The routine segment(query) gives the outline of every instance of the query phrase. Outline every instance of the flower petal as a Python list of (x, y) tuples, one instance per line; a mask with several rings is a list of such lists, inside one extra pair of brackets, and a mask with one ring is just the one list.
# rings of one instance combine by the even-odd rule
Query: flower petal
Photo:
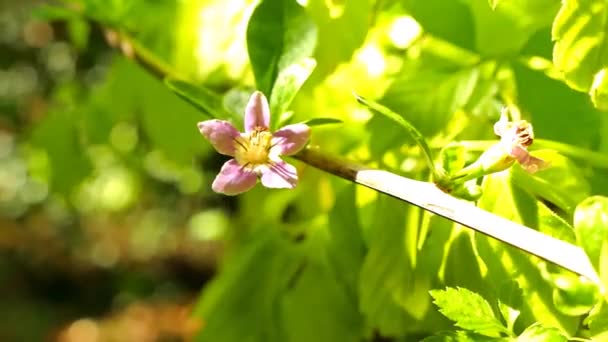
[(494, 127), (494, 132), (497, 136), (501, 136), (502, 137), (504, 133), (508, 130), (510, 126), (509, 125), (510, 123), (507, 118), (506, 115), (501, 115), (501, 118), (494, 124), (493, 129)]
[(237, 129), (229, 122), (221, 120), (214, 119), (201, 122), (198, 123), (198, 127), (202, 135), (206, 137), (218, 152), (225, 155), (234, 156), (235, 150), (235, 144), (234, 139), (240, 135)]
[(532, 173), (548, 168), (550, 165), (550, 163), (542, 159), (532, 156), (527, 150), (520, 146), (516, 146), (512, 148), (510, 155), (511, 154), (522, 166), (527, 172)]
[(261, 177), (261, 182), (265, 187), (272, 188), (295, 188), (298, 179), (297, 172), (296, 168), (292, 165), (285, 162), (281, 160), (277, 160), (272, 162), (272, 164), (263, 169)]
[(256, 174), (242, 167), (233, 158), (224, 164), (215, 179), (212, 185), (212, 189), (216, 192), (228, 195), (236, 195), (249, 190), (256, 185), (257, 178)]
[(270, 120), (270, 114), (269, 105), (267, 100), (263, 93), (256, 91), (251, 96), (246, 107), (244, 120), (245, 132), (250, 132), (256, 129), (257, 127), (265, 129), (268, 129)]
[(291, 155), (296, 153), (304, 147), (310, 136), (311, 132), (310, 127), (305, 124), (300, 123), (286, 126), (274, 133), (271, 142), (273, 151), (277, 151), (279, 155)]

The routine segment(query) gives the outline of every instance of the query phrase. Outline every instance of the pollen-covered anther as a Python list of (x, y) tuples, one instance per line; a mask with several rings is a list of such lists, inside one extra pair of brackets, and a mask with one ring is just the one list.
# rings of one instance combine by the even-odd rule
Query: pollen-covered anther
[(259, 165), (267, 164), (269, 161), (269, 155), (271, 144), (272, 134), (266, 130), (261, 128), (257, 128), (249, 133), (244, 133), (235, 138), (235, 158), (240, 165), (244, 167), (250, 166), (253, 167)]

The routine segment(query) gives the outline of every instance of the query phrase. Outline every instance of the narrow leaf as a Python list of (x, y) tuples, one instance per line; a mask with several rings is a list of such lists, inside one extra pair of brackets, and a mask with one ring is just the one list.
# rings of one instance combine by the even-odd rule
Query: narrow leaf
[(211, 118), (227, 119), (236, 117), (224, 108), (222, 99), (219, 95), (203, 87), (194, 85), (185, 81), (173, 79), (165, 79), (165, 83), (173, 92)]
[(311, 58), (305, 58), (288, 66), (284, 69), (279, 71), (278, 75), (273, 88), (269, 102), (271, 113), (276, 116), (285, 113), (289, 106), (304, 83), (308, 78), (316, 66), (316, 61)]
[(333, 118), (313, 118), (302, 122), (305, 124), (309, 126), (316, 126), (332, 124), (338, 124), (343, 123), (343, 121), (339, 119)]
[(419, 146), (425, 155), (428, 166), (432, 173), (435, 180), (437, 180), (443, 177), (443, 170), (438, 170), (435, 166), (434, 159), (430, 148), (423, 135), (410, 123), (400, 115), (385, 107), (373, 101), (368, 100), (357, 94), (353, 93), (358, 102), (366, 106), (375, 113), (382, 115), (395, 122), (409, 134)]

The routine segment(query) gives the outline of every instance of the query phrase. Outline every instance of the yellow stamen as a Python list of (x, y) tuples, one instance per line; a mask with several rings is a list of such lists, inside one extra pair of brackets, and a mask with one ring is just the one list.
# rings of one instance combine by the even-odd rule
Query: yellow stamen
[(249, 133), (243, 134), (235, 139), (235, 158), (241, 166), (253, 168), (256, 166), (270, 163), (269, 162), (269, 152), (271, 145), (272, 134), (266, 130), (259, 127)]

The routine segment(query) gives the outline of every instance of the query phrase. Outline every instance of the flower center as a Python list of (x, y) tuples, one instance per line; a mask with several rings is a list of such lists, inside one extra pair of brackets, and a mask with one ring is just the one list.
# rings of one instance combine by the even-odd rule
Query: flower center
[(266, 130), (259, 127), (248, 133), (243, 134), (236, 138), (235, 139), (235, 158), (242, 167), (249, 166), (254, 167), (258, 165), (267, 164), (269, 161), (269, 152), (271, 145), (272, 134)]

